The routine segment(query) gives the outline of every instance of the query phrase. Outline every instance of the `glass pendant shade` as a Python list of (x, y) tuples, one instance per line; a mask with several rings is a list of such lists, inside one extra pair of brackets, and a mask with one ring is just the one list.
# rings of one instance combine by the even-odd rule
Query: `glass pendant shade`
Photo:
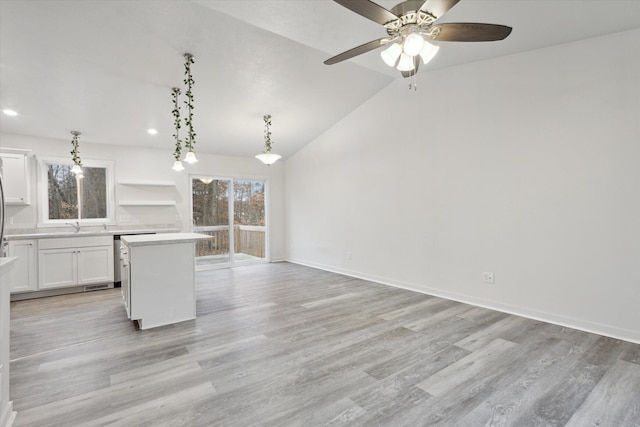
[(393, 43), (387, 48), (381, 52), (381, 57), (386, 64), (391, 67), (395, 66), (402, 51), (402, 46), (397, 43)]
[(181, 171), (185, 169), (180, 160), (176, 160), (171, 168), (175, 171)]
[(403, 52), (400, 57), (400, 59), (398, 63), (397, 70), (402, 71), (410, 71), (414, 70), (415, 66), (414, 63), (414, 58), (411, 56)]
[(280, 155), (272, 153), (264, 153), (254, 156), (268, 166), (274, 163), (282, 157)]
[(408, 55), (412, 56), (416, 56), (422, 51), (424, 43), (424, 39), (421, 35), (416, 33), (411, 34), (407, 35), (404, 41), (403, 46), (403, 52)]
[(194, 164), (194, 163), (198, 162), (197, 157), (196, 159), (195, 153), (191, 150), (189, 150), (185, 156), (184, 161), (190, 164)]
[(71, 172), (77, 175), (80, 174), (82, 174), (82, 167), (77, 164), (73, 164), (75, 165), (71, 168)]
[(433, 45), (427, 42), (424, 42), (424, 46), (422, 50), (421, 50), (419, 54), (424, 64), (426, 64), (434, 58), (438, 51), (440, 47), (438, 46)]

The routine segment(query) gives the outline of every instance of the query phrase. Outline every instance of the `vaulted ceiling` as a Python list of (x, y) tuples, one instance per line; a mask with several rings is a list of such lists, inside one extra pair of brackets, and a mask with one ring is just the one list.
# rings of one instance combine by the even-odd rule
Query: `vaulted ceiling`
[[(253, 156), (263, 148), (263, 114), (271, 113), (274, 150), (286, 158), (324, 132), (401, 75), (381, 62), (378, 50), (332, 66), (323, 65), (325, 59), (386, 34), (382, 27), (329, 0), (184, 1), (54, 0), (0, 0), (0, 107), (18, 111), (18, 117), (0, 116), (1, 132), (70, 140), (70, 130), (82, 131), (81, 141), (110, 144), (145, 146), (173, 150), (172, 86), (183, 87), (184, 53), (193, 53), (196, 62), (191, 66), (194, 78), (196, 151), (222, 155)], [(640, 27), (640, 1), (634, 0), (509, 0), (461, 0), (440, 22), (484, 22), (508, 25), (515, 29), (505, 41), (486, 43), (441, 43), (442, 48), (434, 60), (419, 71), (417, 82), (428, 79), (430, 71)], [(395, 1), (380, 0), (382, 7), (393, 8)], [(147, 128), (157, 128), (158, 135), (147, 135)], [(376, 120), (384, 120), (384, 110)], [(428, 96), (418, 90), (415, 96)]]

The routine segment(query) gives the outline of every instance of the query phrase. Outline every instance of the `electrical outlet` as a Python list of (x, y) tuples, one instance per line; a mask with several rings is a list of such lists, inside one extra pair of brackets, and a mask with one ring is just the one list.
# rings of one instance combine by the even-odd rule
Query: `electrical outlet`
[(346, 256), (347, 256), (347, 260), (351, 260), (351, 252), (349, 251), (347, 251)]
[(9, 217), (9, 219), (8, 224), (10, 225), (14, 225), (14, 219), (13, 217)]
[(131, 218), (130, 219), (130, 215), (119, 215), (118, 220), (121, 224), (122, 223), (130, 222)]
[(494, 273), (492, 272), (483, 272), (483, 280), (481, 280), (485, 283), (492, 284), (494, 283)]

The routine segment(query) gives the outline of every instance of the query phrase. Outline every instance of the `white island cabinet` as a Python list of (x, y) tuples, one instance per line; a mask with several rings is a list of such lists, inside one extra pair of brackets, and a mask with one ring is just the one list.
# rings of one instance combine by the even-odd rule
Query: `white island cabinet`
[(9, 387), (10, 344), (9, 340), (10, 336), (10, 293), (11, 281), (13, 276), (12, 271), (18, 258), (13, 257), (11, 258), (0, 258), (0, 427), (8, 427), (12, 425), (16, 415), (10, 400)]
[(196, 314), (195, 277), (195, 241), (212, 239), (212, 236), (194, 233), (165, 233), (152, 235), (121, 236), (122, 291), (128, 316), (132, 321), (137, 321), (140, 329), (146, 329), (194, 319)]

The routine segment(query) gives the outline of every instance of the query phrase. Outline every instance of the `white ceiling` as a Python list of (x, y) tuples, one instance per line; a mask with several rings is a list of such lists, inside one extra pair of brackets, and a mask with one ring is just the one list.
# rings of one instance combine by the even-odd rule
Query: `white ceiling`
[[(19, 111), (17, 118), (0, 115), (1, 132), (71, 140), (70, 130), (82, 131), (81, 141), (174, 149), (171, 87), (183, 85), (183, 52), (194, 54), (196, 152), (251, 157), (263, 149), (263, 114), (271, 113), (274, 151), (289, 157), (393, 81), (401, 78), (398, 72), (384, 65), (377, 50), (329, 67), (322, 63), (325, 59), (386, 34), (382, 27), (329, 0), (122, 1), (118, 0), (0, 0), (0, 107)], [(442, 43), (438, 56), (418, 73), (418, 84), (433, 70), (640, 27), (640, 0), (462, 0), (439, 22), (486, 22), (512, 26), (514, 30), (505, 41), (488, 43)], [(148, 127), (158, 128), (159, 134), (153, 137), (145, 132)], [(377, 2), (390, 9), (396, 2), (383, 0)]]

